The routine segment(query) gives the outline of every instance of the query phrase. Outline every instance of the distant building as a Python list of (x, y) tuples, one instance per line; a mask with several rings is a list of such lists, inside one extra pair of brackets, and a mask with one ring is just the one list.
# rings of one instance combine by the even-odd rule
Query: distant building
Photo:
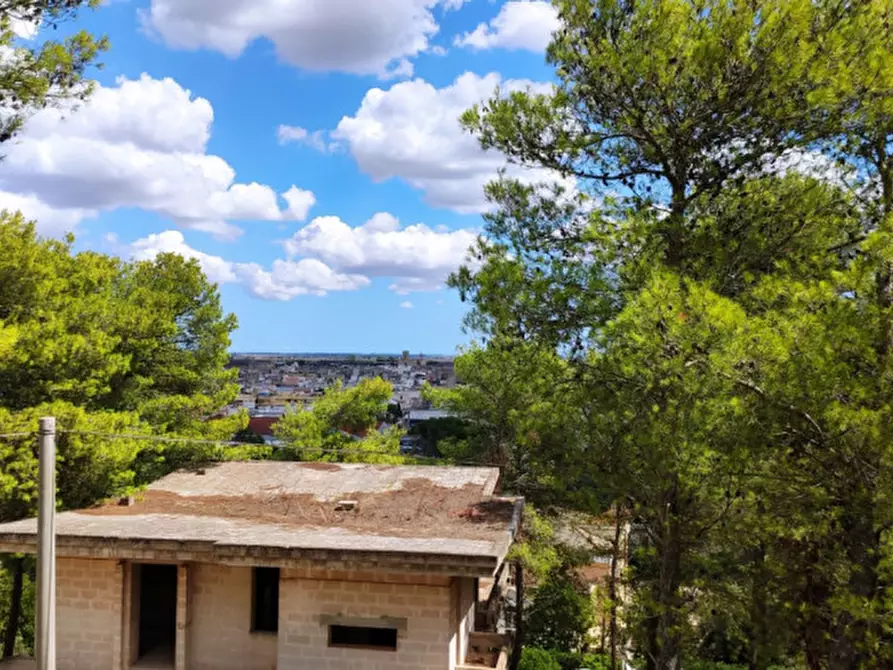
[(402, 455), (408, 455), (420, 453), (423, 449), (423, 443), (420, 437), (416, 436), (405, 436), (401, 438), (400, 443), (399, 450)]
[(282, 443), (275, 435), (273, 431), (273, 427), (279, 420), (280, 416), (254, 416), (249, 419), (248, 429), (256, 435), (264, 440), (264, 443), (270, 446), (278, 446)]
[(425, 410), (418, 409), (418, 410), (415, 409), (408, 412), (406, 419), (407, 427), (410, 428), (421, 422), (430, 420), (447, 418), (453, 416), (453, 414), (444, 410), (429, 409)]

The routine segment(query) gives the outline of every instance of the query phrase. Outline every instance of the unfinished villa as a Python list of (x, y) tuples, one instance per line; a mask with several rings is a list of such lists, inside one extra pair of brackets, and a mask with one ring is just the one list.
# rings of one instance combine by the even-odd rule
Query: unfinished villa
[[(495, 496), (499, 470), (489, 468), (423, 467), (315, 463), (253, 462), (219, 464), (169, 475), (136, 497), (112, 501), (99, 507), (57, 515), (56, 645), (59, 670), (125, 670), (132, 668), (191, 670), (387, 669), (445, 670), (505, 666), (504, 637), (481, 630), (498, 595), (504, 560), (520, 524), (521, 500)], [(0, 552), (34, 553), (36, 545), (36, 519), (0, 524)]]

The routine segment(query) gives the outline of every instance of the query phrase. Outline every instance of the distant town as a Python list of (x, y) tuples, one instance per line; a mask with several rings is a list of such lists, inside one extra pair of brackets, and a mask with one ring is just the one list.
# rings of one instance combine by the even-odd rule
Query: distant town
[(290, 409), (307, 408), (330, 387), (339, 381), (346, 387), (355, 386), (361, 379), (380, 377), (391, 383), (395, 391), (390, 404), (397, 409), (404, 427), (410, 428), (418, 422), (445, 416), (444, 412), (433, 408), (421, 395), (424, 384), (439, 387), (455, 387), (456, 381), (452, 356), (413, 355), (405, 351), (400, 354), (307, 354), (233, 353), (229, 366), (239, 370), (240, 396), (224, 410), (229, 414), (245, 409), (250, 417), (249, 430), (267, 443), (276, 444), (272, 426)]

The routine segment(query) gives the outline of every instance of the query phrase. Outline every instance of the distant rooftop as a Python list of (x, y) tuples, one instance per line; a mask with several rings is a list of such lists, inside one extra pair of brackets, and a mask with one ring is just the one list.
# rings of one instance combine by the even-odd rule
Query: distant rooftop
[[(494, 468), (405, 466), (265, 461), (215, 464), (202, 469), (176, 472), (158, 481), (128, 504), (112, 503), (90, 509), (58, 514), (56, 521), (58, 554), (132, 558), (136, 549), (192, 553), (190, 560), (229, 561), (237, 559), (262, 564), (283, 564), (303, 560), (400, 564), (404, 569), (432, 569), (453, 574), (489, 575), (502, 561), (512, 541), (520, 513), (520, 500), (493, 496), (500, 472)], [(34, 551), (36, 520), (32, 519), (0, 525), (0, 552)]]
[(410, 421), (423, 421), (436, 419), (447, 418), (454, 416), (451, 412), (443, 410), (431, 409), (427, 409), (423, 410), (410, 410), (408, 413), (408, 417)]

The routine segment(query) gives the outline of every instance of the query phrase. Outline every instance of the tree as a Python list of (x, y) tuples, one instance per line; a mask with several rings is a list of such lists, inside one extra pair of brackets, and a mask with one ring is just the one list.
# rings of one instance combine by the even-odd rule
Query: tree
[[(126, 494), (138, 484), (134, 463), (142, 445), (139, 441), (125, 437), (110, 438), (102, 435), (127, 435), (148, 431), (135, 413), (89, 412), (68, 403), (57, 402), (13, 413), (0, 407), (0, 434), (15, 433), (32, 433), (26, 437), (0, 440), (0, 521), (10, 521), (36, 515), (38, 499), (38, 461), (33, 439), (41, 416), (56, 416), (57, 422), (57, 503), (62, 510), (87, 507), (101, 500)], [(0, 572), (0, 579), (9, 580), (8, 599), (2, 613), (5, 620), (4, 655), (14, 653), (20, 627), (22, 623), (26, 646), (33, 637), (27, 614), (33, 611), (33, 597), (29, 596), (33, 578), (33, 564), (20, 556), (4, 562), (5, 571)]]
[[(426, 387), (423, 392), (435, 405), (451, 412), (455, 418), (463, 421), (464, 436), (438, 442), (439, 453), (455, 462), (474, 462), (503, 468), (503, 485), (541, 504), (553, 503), (560, 487), (566, 495), (576, 484), (572, 471), (565, 471), (562, 478), (554, 478), (554, 460), (571, 451), (576, 440), (578, 419), (564, 410), (573, 402), (570, 396), (572, 372), (555, 352), (533, 344), (495, 339), (486, 348), (473, 344), (459, 354), (454, 363), (459, 386), (455, 388)], [(542, 486), (546, 478), (550, 486)]]
[(72, 103), (85, 100), (93, 90), (93, 83), (84, 77), (91, 64), (95, 66), (98, 55), (109, 47), (106, 38), (97, 38), (84, 31), (80, 31), (60, 42), (46, 40), (37, 48), (24, 47), (16, 38), (16, 30), (24, 28), (54, 29), (62, 22), (75, 16), (80, 9), (98, 7), (102, 0), (1, 0), (0, 5), (0, 45), (7, 53), (0, 68), (0, 101), (4, 110), (0, 116), (0, 142), (8, 142), (21, 130), (27, 118), (37, 111), (50, 106), (70, 107)]
[(553, 570), (533, 591), (533, 596), (529, 606), (525, 608), (525, 645), (546, 649), (578, 652), (585, 646), (588, 640), (590, 630), (595, 622), (594, 604), (584, 585), (580, 584), (567, 565), (558, 570)]
[[(208, 282), (195, 262), (166, 254), (151, 262), (130, 263), (97, 253), (72, 253), (73, 237), (55, 241), (37, 237), (34, 226), (20, 215), (0, 213), (0, 351), (0, 433), (36, 431), (39, 416), (57, 416), (59, 461), (58, 494), (62, 508), (80, 508), (146, 483), (188, 463), (258, 454), (258, 449), (223, 451), (218, 445), (174, 440), (162, 442), (131, 439), (130, 435), (172, 435), (178, 438), (227, 439), (248, 422), (244, 414), (211, 418), (238, 393), (233, 371), (225, 370), (230, 333), (235, 327), (235, 318), (223, 313), (216, 287)], [(9, 520), (30, 516), (36, 512), (37, 465), (32, 438), (0, 442), (0, 519)], [(13, 561), (6, 649), (14, 648), (23, 595), (29, 583), (21, 561)]]
[(137, 411), (161, 431), (184, 432), (232, 400), (238, 392), (235, 370), (226, 370), (230, 333), (236, 328), (235, 316), (223, 314), (217, 287), (207, 281), (197, 263), (172, 254), (161, 254), (156, 260), (130, 263), (95, 252), (72, 253), (73, 236), (61, 240), (41, 239), (20, 214), (0, 215), (0, 243), (5, 251), (0, 262), (0, 320), (3, 324), (3, 355), (0, 359), (0, 406), (15, 410), (61, 399), (85, 408)]
[(391, 463), (400, 462), (399, 441), (403, 431), (393, 427), (380, 434), (376, 428), (386, 415), (393, 390), (392, 385), (381, 378), (365, 378), (353, 387), (346, 388), (339, 382), (325, 391), (323, 396), (315, 401), (312, 408), (288, 412), (274, 427), (274, 432), (288, 447), (276, 453), (278, 457), (291, 460), (316, 460), (334, 462), (358, 462)]
[(548, 465), (537, 477), (549, 486), (566, 478), (591, 483), (599, 495), (571, 499), (575, 505), (608, 501), (628, 510), (643, 539), (630, 571), (635, 599), (628, 611), (647, 668), (675, 668), (698, 651), (693, 614), (713, 595), (735, 588), (747, 593), (742, 615), (752, 668), (765, 668), (780, 645), (766, 629), (767, 621), (788, 621), (810, 668), (882, 667), (889, 646), (890, 482), (889, 388), (893, 286), (889, 247), (893, 185), (891, 3), (779, 2), (558, 0), (561, 25), (547, 53), (559, 81), (553, 94), (511, 93), (468, 111), (462, 120), (487, 149), (499, 149), (517, 164), (550, 169), (575, 180), (575, 187), (524, 184), (504, 178), (486, 189), (496, 208), (474, 253), (475, 264), (458, 272), (451, 282), (474, 307), (466, 323), (486, 340), (489, 361), (516, 347), (550, 352), (568, 366), (562, 379), (571, 389), (555, 408), (574, 436), (561, 451), (548, 440), (519, 445), (519, 457)]

